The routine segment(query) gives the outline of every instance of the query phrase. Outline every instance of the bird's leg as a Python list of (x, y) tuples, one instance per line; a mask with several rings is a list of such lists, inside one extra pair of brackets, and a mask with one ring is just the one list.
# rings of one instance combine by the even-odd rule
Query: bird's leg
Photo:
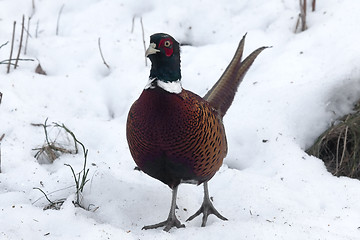
[(152, 229), (160, 227), (166, 227), (162, 230), (166, 231), (168, 231), (173, 227), (182, 228), (186, 226), (180, 222), (177, 218), (175, 214), (176, 205), (176, 201), (178, 186), (177, 186), (173, 189), (172, 194), (172, 199), (171, 206), (168, 218), (164, 221), (157, 224), (145, 226), (141, 229), (147, 230), (148, 229)]
[(213, 214), (222, 220), (229, 220), (223, 216), (216, 210), (211, 201), (209, 197), (208, 188), (208, 181), (204, 182), (204, 199), (202, 204), (199, 210), (193, 215), (189, 217), (186, 221), (190, 221), (202, 213), (203, 213), (202, 224), (201, 226), (204, 227), (206, 226), (207, 219), (210, 214)]

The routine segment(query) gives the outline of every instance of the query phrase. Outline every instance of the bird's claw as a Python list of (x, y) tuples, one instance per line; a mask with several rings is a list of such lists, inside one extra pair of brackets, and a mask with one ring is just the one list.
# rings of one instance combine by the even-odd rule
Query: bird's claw
[(196, 217), (203, 213), (202, 223), (201, 227), (205, 227), (209, 215), (213, 214), (219, 218), (220, 219), (225, 221), (228, 220), (228, 219), (221, 215), (215, 208), (209, 198), (208, 200), (204, 200), (203, 204), (201, 206), (198, 211), (187, 219), (186, 221), (190, 221), (194, 219)]
[(186, 227), (184, 226), (186, 225), (182, 224), (181, 223), (176, 217), (174, 218), (169, 218), (166, 220), (157, 224), (145, 226), (141, 229), (144, 230), (153, 229), (161, 227), (165, 227), (164, 228), (163, 230), (167, 232), (173, 227), (182, 228)]

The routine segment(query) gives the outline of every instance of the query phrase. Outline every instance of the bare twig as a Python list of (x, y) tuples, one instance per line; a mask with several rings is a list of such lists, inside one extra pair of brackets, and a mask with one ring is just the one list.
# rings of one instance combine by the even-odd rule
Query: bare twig
[(6, 134), (2, 134), (0, 137), (0, 174), (1, 172), (1, 142), (3, 139), (5, 135)]
[(16, 69), (17, 68), (20, 55), (21, 51), (23, 38), (24, 28), (25, 17), (23, 14), (22, 19), (22, 27), (21, 31), (20, 40), (18, 52), (15, 62), (14, 69)]
[(56, 204), (50, 200), (47, 195), (42, 189), (36, 187), (32, 188), (38, 190), (41, 192), (42, 192), (45, 197), (49, 203), (54, 204)]
[(109, 69), (110, 69), (110, 67), (106, 62), (103, 55), (101, 47), (101, 40), (99, 36), (98, 41), (98, 45), (101, 57), (105, 66)]
[(313, 0), (312, 3), (312, 11), (314, 12), (316, 9), (316, 0)]
[[(142, 20), (142, 16), (140, 19), (140, 20), (142, 32), (142, 36), (143, 42), (144, 52), (146, 52), (146, 47), (145, 38), (144, 34), (145, 36), (144, 32), (144, 28)], [(147, 66), (147, 58), (145, 55), (145, 66)]]
[(339, 158), (339, 152), (340, 142), (342, 134), (342, 130), (338, 137), (336, 147), (336, 169), (335, 174), (337, 177), (339, 170), (339, 161), (338, 156)]
[(63, 9), (65, 5), (66, 4), (63, 4), (60, 9), (58, 15), (56, 29), (56, 35), (58, 35), (59, 27), (60, 16), (61, 16)]
[(74, 133), (67, 128), (64, 124), (60, 125), (54, 122), (55, 126), (61, 127), (72, 136), (75, 142), (76, 152), (77, 150), (77, 143), (81, 145), (83, 152), (84, 158), (84, 162), (83, 169), (82, 171), (78, 173), (77, 177), (71, 165), (67, 164), (64, 165), (69, 166), (71, 170), (73, 175), (76, 186), (76, 200), (74, 203), (75, 206), (79, 206), (82, 207), (81, 202), (80, 195), (81, 197), (85, 184), (89, 181), (87, 178), (89, 171), (88, 167), (87, 169), (86, 167), (87, 161), (88, 149), (85, 148), (84, 144), (77, 139)]
[(132, 34), (134, 30), (135, 21), (136, 15), (134, 15), (132, 19), (131, 33)]
[[(43, 210), (53, 209), (58, 210), (60, 209), (63, 204), (66, 200), (65, 198), (54, 201), (51, 201), (47, 194), (41, 189), (36, 187), (34, 188), (32, 188), (38, 190), (42, 193), (49, 203), (49, 204), (44, 207)], [(37, 201), (40, 199), (41, 199), (40, 197)], [(35, 200), (34, 204), (36, 202)]]
[(40, 123), (30, 123), (30, 125), (36, 127), (41, 127), (45, 125), (41, 123)]
[(345, 133), (343, 143), (343, 149), (341, 157), (339, 166), (342, 166), (344, 159), (345, 154), (347, 145), (348, 129), (350, 127), (346, 126), (345, 131)]
[(0, 49), (4, 46), (8, 44), (8, 40), (7, 42), (1, 45), (0, 44)]
[(30, 32), (29, 34), (30, 28), (30, 24), (31, 16), (30, 18), (29, 16), (28, 21), (26, 32), (27, 32), (25, 44), (24, 51), (25, 56), (27, 53), (28, 40), (29, 38)]
[(305, 31), (307, 28), (306, 22), (307, 8), (307, 0), (300, 0), (301, 17), (302, 26), (301, 27), (301, 31)]
[[(0, 61), (0, 64), (5, 64), (16, 65), (12, 63), (9, 63), (14, 60), (17, 60), (15, 59), (5, 59), (7, 60)], [(20, 59), (22, 58), (18, 59), (20, 61), (34, 61), (34, 59)]]
[(15, 34), (16, 25), (16, 21), (14, 21), (13, 26), (13, 31), (11, 44), (10, 55), (8, 64), (7, 69), (7, 73), (11, 72), (10, 71), (11, 61), (12, 57), (13, 49)]
[(36, 39), (38, 36), (39, 20), (38, 19), (36, 26), (35, 37)]
[(295, 29), (295, 33), (296, 33), (301, 23), (301, 30), (299, 31), (305, 31), (307, 28), (306, 20), (307, 10), (307, 0), (299, 0), (300, 10), (300, 11), (296, 25)]
[[(32, 126), (39, 126), (44, 128), (46, 141), (47, 144), (45, 148), (43, 147), (35, 150), (40, 150), (37, 154), (40, 152), (44, 152), (49, 155), (46, 151), (50, 149), (60, 152), (64, 153), (77, 154), (78, 152), (78, 146), (77, 144), (81, 145), (83, 151), (84, 159), (83, 170), (76, 174), (73, 168), (70, 164), (63, 164), (70, 168), (75, 182), (76, 192), (76, 200), (73, 201), (73, 205), (87, 209), (81, 205), (82, 197), (83, 199), (82, 193), (86, 184), (89, 180), (88, 178), (89, 168), (86, 167), (87, 163), (88, 149), (86, 149), (83, 143), (78, 140), (73, 132), (67, 128), (64, 124), (59, 124), (53, 121), (52, 125), (48, 125), (47, 122), (48, 119), (46, 119), (44, 124), (37, 124), (31, 123)], [(66, 133), (71, 135), (74, 141), (75, 151), (71, 151), (71, 150), (60, 147), (55, 144), (55, 141), (51, 141), (48, 136), (47, 126), (59, 128), (66, 131)], [(42, 190), (38, 188), (35, 188), (42, 192), (46, 198), (50, 202), (49, 206), (44, 208), (44, 210), (49, 209), (49, 208), (54, 209), (52, 208), (58, 209), (57, 207), (62, 205), (64, 201), (60, 200), (52, 202)], [(55, 154), (55, 152), (52, 153)]]
[[(2, 97), (3, 95), (0, 91), (0, 105), (2, 101)], [(0, 142), (2, 139), (1, 137)]]
[(52, 162), (59, 157), (60, 153), (75, 154), (77, 153), (77, 148), (75, 148), (75, 152), (69, 149), (64, 148), (57, 144), (56, 142), (49, 139), (48, 131), (48, 127), (52, 126), (53, 127), (59, 127), (55, 125), (48, 125), (47, 123), (48, 119), (47, 117), (44, 124), (30, 124), (33, 126), (39, 126), (43, 127), (45, 135), (46, 145), (45, 143), (42, 147), (33, 149), (33, 150), (37, 150), (37, 151), (34, 157), (39, 160), (44, 158), (48, 160), (50, 162)]
[(32, 0), (32, 12), (30, 17), (28, 18), (31, 18), (35, 13), (36, 7), (35, 6), (35, 2), (36, 1)]

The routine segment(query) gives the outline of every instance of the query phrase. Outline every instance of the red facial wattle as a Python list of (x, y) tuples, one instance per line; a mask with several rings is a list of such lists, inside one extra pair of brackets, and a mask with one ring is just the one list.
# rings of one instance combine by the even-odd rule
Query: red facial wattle
[(171, 39), (172, 38), (163, 38), (165, 39), (161, 39), (159, 43), (159, 49), (163, 49), (165, 53), (166, 56), (169, 57), (173, 54), (173, 43)]

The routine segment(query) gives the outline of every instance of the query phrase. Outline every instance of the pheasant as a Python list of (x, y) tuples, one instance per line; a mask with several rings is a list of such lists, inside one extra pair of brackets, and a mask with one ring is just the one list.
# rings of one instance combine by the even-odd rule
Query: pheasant
[(180, 47), (178, 42), (170, 35), (163, 33), (158, 33), (150, 36), (150, 45), (146, 52), (146, 56), (150, 59), (152, 64), (150, 72), (149, 80), (139, 98), (133, 103), (128, 114), (126, 134), (130, 152), (136, 164), (142, 171), (168, 185), (172, 190), (172, 198), (170, 211), (167, 219), (160, 223), (143, 227), (143, 229), (150, 229), (164, 227), (163, 231), (168, 231), (173, 227), (181, 228), (185, 226), (177, 218), (175, 214), (177, 191), (180, 183), (190, 183), (199, 185), (203, 183), (204, 187), (204, 197), (202, 205), (198, 211), (187, 219), (188, 222), (203, 213), (202, 226), (206, 226), (208, 215), (213, 214), (223, 220), (227, 220), (214, 207), (209, 197), (208, 188), (208, 181), (213, 177), (220, 167), (227, 152), (227, 142), (222, 119), (233, 101), (237, 89), (245, 74), (256, 58), (266, 47), (261, 47), (250, 54), (245, 60), (241, 61), (246, 34), (241, 40), (233, 58), (221, 77), (203, 98), (190, 91), (183, 89), (181, 83), (180, 56)]

